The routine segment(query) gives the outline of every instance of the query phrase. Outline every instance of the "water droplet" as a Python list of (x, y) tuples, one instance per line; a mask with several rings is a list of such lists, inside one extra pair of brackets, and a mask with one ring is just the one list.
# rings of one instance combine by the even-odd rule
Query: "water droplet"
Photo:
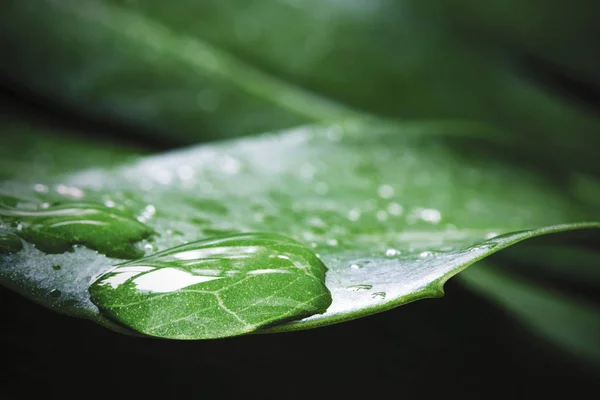
[(385, 255), (389, 257), (391, 257), (396, 256), (400, 254), (400, 251), (397, 250), (392, 248), (390, 248), (386, 250)]
[(416, 217), (424, 221), (435, 224), (439, 223), (441, 220), (441, 212), (435, 209), (422, 208), (418, 208), (414, 210)]
[(34, 244), (38, 249), (47, 253), (60, 253), (72, 250), (72, 246), (76, 244), (82, 244), (112, 257), (121, 258), (135, 258), (144, 254), (132, 244), (151, 235), (153, 231), (148, 227), (115, 209), (106, 207), (102, 204), (74, 202), (62, 204), (44, 209), (26, 210), (0, 205), (0, 217), (16, 225), (15, 234), (24, 240)]
[(327, 242), (328, 245), (331, 246), (337, 246), (338, 244), (338, 240), (336, 239), (329, 239)]
[(50, 296), (54, 298), (57, 298), (61, 296), (61, 291), (57, 289), (52, 289), (49, 293)]
[[(326, 268), (313, 251), (299, 243), (281, 235), (262, 233), (247, 233), (209, 239), (178, 246), (137, 260), (121, 264), (94, 280), (89, 289), (91, 299), (107, 316), (135, 329), (140, 332), (156, 336), (184, 338), (203, 338), (236, 335), (292, 316), (300, 318), (324, 311), (331, 303), (331, 298), (324, 283)], [(144, 308), (144, 318), (140, 318), (140, 303)]]
[(403, 211), (403, 207), (400, 204), (393, 202), (389, 204), (388, 203), (387, 209), (388, 213), (393, 216), (398, 216), (402, 215)]
[(235, 158), (228, 155), (222, 157), (220, 163), (220, 167), (221, 171), (225, 173), (225, 174), (234, 175), (239, 173), (241, 169), (241, 164), (239, 160)]
[(142, 211), (141, 214), (137, 219), (139, 222), (144, 223), (146, 222), (154, 216), (156, 212), (156, 210), (155, 206), (150, 204), (151, 205), (147, 205)]
[(361, 212), (359, 208), (352, 208), (348, 213), (348, 219), (353, 222), (360, 220)]
[(47, 185), (41, 184), (35, 184), (33, 188), (36, 192), (41, 193), (47, 193), (49, 190)]
[(59, 184), (61, 185), (57, 185), (56, 190), (60, 195), (76, 198), (78, 199), (83, 197), (84, 196), (84, 192), (82, 190), (75, 187), (70, 187), (65, 185)]
[(364, 264), (360, 263), (354, 263), (350, 265), (350, 268), (352, 269), (359, 270), (357, 269), (362, 269), (364, 266)]
[(309, 163), (305, 163), (300, 167), (299, 172), (301, 177), (308, 181), (312, 180), (317, 170), (315, 166)]
[(419, 254), (419, 257), (424, 258), (432, 256), (433, 253), (430, 251), (424, 251)]
[(493, 248), (497, 246), (497, 243), (485, 243), (487, 244), (483, 244), (472, 247), (467, 250), (470, 252), (474, 252), (485, 251)]
[(372, 285), (364, 284), (360, 284), (356, 285), (348, 286), (346, 289), (350, 291), (363, 291), (370, 290), (372, 287)]
[(380, 211), (377, 211), (376, 216), (377, 220), (381, 221), (382, 222), (388, 219), (388, 215), (386, 211), (382, 210), (378, 210)]
[(104, 202), (106, 203), (104, 203), (106, 207), (112, 208), (116, 206), (116, 203), (114, 201), (108, 200), (106, 201)]
[(144, 246), (144, 250), (148, 252), (151, 252), (156, 250), (156, 248), (153, 244), (149, 243), (146, 243)]
[(386, 295), (386, 293), (384, 292), (377, 292), (375, 293), (374, 293), (370, 296), (374, 299), (385, 299)]
[(53, 265), (52, 268), (53, 270), (57, 271), (61, 269), (61, 266), (59, 265)]
[(394, 194), (394, 190), (393, 187), (387, 184), (383, 184), (385, 185), (381, 185), (378, 189), (378, 193), (381, 198), (388, 199), (392, 198)]

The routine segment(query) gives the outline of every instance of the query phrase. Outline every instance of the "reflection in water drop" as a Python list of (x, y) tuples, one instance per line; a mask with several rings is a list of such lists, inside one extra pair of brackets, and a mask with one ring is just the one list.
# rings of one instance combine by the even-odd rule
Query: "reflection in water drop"
[(363, 291), (370, 290), (372, 287), (372, 285), (364, 284), (361, 284), (357, 285), (353, 285), (346, 288), (347, 290), (352, 291)]

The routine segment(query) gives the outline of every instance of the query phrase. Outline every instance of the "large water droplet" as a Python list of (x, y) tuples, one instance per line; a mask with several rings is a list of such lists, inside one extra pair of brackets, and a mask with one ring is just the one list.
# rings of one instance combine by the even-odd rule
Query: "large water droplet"
[(296, 241), (280, 235), (261, 233), (246, 233), (213, 238), (179, 246), (133, 261), (121, 264), (96, 279), (89, 289), (92, 301), (108, 316), (140, 332), (156, 336), (187, 339), (231, 336), (251, 331), (261, 326), (292, 318), (298, 318), (324, 312), (331, 302), (331, 296), (324, 284), (326, 268), (314, 252)]
[(0, 204), (0, 219), (8, 222), (15, 227), (14, 234), (33, 244), (39, 249), (48, 253), (60, 253), (71, 250), (73, 245), (81, 244), (99, 251), (109, 256), (119, 258), (133, 258), (141, 256), (143, 252), (135, 247), (134, 243), (147, 237), (153, 233), (150, 228), (131, 217), (113, 208), (109, 208), (101, 204), (79, 202), (63, 204), (35, 210), (10, 207), (4, 204)]

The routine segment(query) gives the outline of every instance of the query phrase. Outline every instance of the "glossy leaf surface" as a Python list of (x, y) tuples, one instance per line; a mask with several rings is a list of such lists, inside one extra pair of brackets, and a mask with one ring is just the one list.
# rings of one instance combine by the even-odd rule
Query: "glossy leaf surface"
[[(553, 171), (535, 168), (527, 159), (511, 157), (512, 147), (490, 141), (487, 132), (474, 125), (399, 124), (356, 120), (328, 126), (308, 126), (281, 133), (191, 148), (143, 158), (112, 168), (94, 168), (57, 176), (45, 186), (61, 185), (81, 191), (80, 201), (90, 202), (127, 213), (157, 233), (138, 245), (151, 258), (135, 261), (129, 266), (155, 268), (154, 261), (196, 241), (258, 231), (286, 235), (314, 253), (327, 268), (325, 283), (332, 296), (332, 304), (321, 314), (324, 301), (299, 311), (313, 316), (269, 328), (276, 331), (314, 327), (368, 315), (421, 298), (440, 296), (444, 281), (472, 263), (521, 240), (544, 234), (597, 227), (598, 216), (598, 209), (581, 193), (574, 193), (568, 171), (559, 176)], [(104, 274), (129, 265), (82, 246), (63, 254), (46, 254), (25, 242), (21, 251), (1, 257), (0, 274), (4, 282), (57, 309), (106, 322), (97, 305), (112, 318), (142, 332), (164, 311), (187, 296), (185, 292), (167, 296), (141, 311), (117, 306), (124, 297), (129, 303), (139, 295), (126, 289), (136, 286), (136, 277), (129, 276), (122, 292), (101, 284)], [(206, 337), (205, 327), (199, 324), (182, 334), (176, 325), (166, 325), (154, 334), (170, 337)], [(35, 184), (22, 182), (3, 182), (3, 190), (17, 192), (22, 196), (36, 196)], [(58, 193), (62, 207), (75, 201)], [(245, 309), (257, 299), (248, 294), (248, 304), (235, 306)], [(219, 285), (218, 279), (198, 285)], [(284, 312), (275, 311), (279, 318), (287, 319)], [(92, 301), (87, 290), (93, 281)]]

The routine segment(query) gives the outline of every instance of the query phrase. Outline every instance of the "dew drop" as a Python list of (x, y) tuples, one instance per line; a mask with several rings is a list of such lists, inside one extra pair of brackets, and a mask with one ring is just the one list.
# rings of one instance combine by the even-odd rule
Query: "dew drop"
[(350, 291), (355, 291), (355, 292), (359, 291), (363, 291), (370, 290), (372, 287), (372, 285), (364, 284), (360, 284), (356, 285), (348, 286), (346, 289)]
[(52, 289), (49, 293), (50, 296), (54, 298), (57, 298), (61, 296), (61, 291), (57, 289)]
[(328, 245), (331, 246), (337, 246), (338, 244), (338, 240), (336, 239), (329, 239), (327, 242)]
[(85, 195), (84, 194), (82, 190), (75, 187), (71, 187), (64, 185), (60, 184), (56, 186), (56, 190), (60, 195), (76, 198), (81, 198)]
[(365, 266), (361, 263), (354, 263), (350, 265), (350, 268), (356, 270), (361, 269)]
[(424, 258), (432, 256), (433, 253), (430, 251), (424, 251), (419, 254), (419, 257)]
[(35, 184), (33, 187), (34, 190), (39, 193), (47, 193), (49, 190), (48, 186), (43, 184)]
[(348, 220), (354, 222), (359, 220), (361, 216), (361, 212), (359, 208), (352, 208), (348, 213)]
[(388, 199), (392, 198), (394, 194), (394, 190), (392, 186), (387, 184), (383, 184), (385, 185), (381, 185), (378, 189), (378, 193), (381, 198)]
[(386, 211), (382, 210), (378, 210), (380, 211), (377, 211), (376, 216), (377, 220), (381, 221), (382, 222), (388, 219), (388, 215)]
[(53, 265), (52, 268), (53, 270), (57, 271), (61, 269), (61, 266), (59, 265)]
[(390, 248), (386, 250), (385, 255), (389, 257), (391, 257), (396, 256), (400, 254), (400, 251), (397, 250), (392, 248)]
[(402, 215), (403, 211), (403, 207), (400, 204), (393, 202), (389, 204), (388, 203), (387, 209), (388, 213), (393, 216), (398, 216)]

